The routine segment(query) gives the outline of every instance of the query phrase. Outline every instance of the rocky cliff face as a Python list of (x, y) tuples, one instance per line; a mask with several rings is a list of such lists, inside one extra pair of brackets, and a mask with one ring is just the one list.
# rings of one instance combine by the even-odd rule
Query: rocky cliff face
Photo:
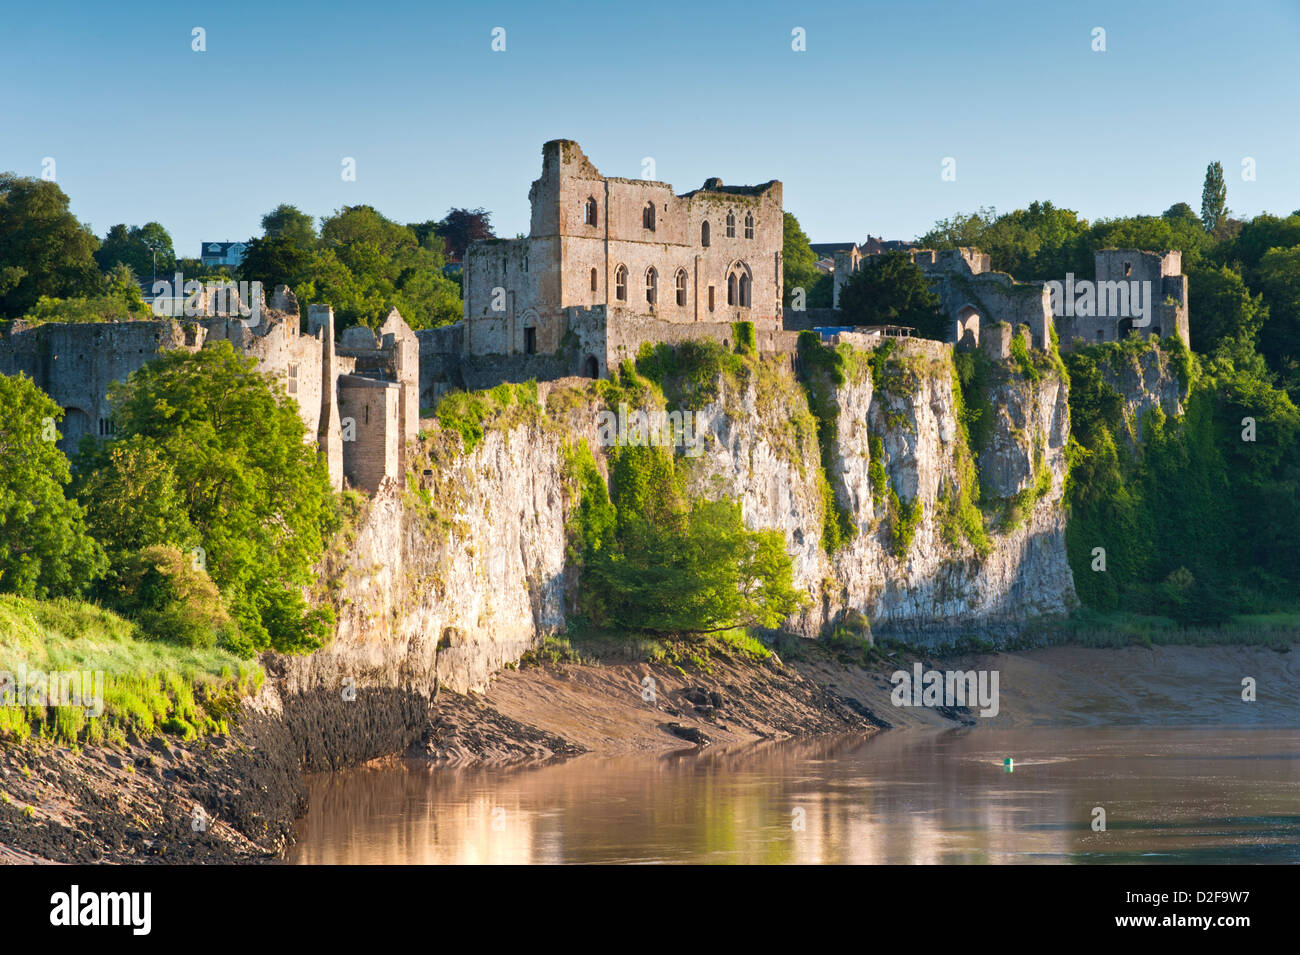
[[(688, 464), (688, 484), (698, 494), (739, 498), (749, 526), (780, 529), (789, 544), (796, 582), (809, 593), (809, 604), (788, 626), (804, 636), (815, 636), (857, 610), (878, 631), (930, 643), (1001, 634), (1041, 616), (1064, 613), (1074, 601), (1061, 507), (1068, 419), (1065, 385), (1052, 373), (1033, 383), (1004, 370), (993, 376), (988, 398), (994, 417), (979, 464), (991, 521), (1004, 503), (1019, 502), (1019, 523), (990, 535), (985, 551), (953, 531), (949, 505), (978, 478), (961, 466), (964, 438), (949, 346), (917, 341), (902, 348), (884, 384), (876, 384), (864, 356), (829, 396), (835, 423), (832, 453), (822, 458), (807, 400), (790, 367), (767, 362), (740, 384), (727, 384), (695, 417), (704, 452)], [(284, 661), (282, 687), (292, 695), (346, 687), (401, 687), (425, 699), (438, 684), (462, 692), (484, 687), (493, 672), (566, 623), (566, 522), (570, 501), (564, 444), (584, 439), (598, 452), (594, 414), (602, 407), (589, 382), (570, 380), (542, 388), (542, 406), (498, 420), (469, 454), (461, 450), (460, 439), (426, 420), (422, 452), (405, 488), (387, 484), (368, 504), (324, 570), (340, 617), (335, 640), (313, 657)], [(857, 532), (831, 554), (823, 542), (824, 495), (828, 489)], [(904, 549), (890, 535), (899, 512), (888, 492), (921, 516)]]
[(1186, 389), (1179, 377), (1169, 354), (1153, 342), (1141, 351), (1126, 350), (1113, 346), (1107, 349), (1098, 360), (1097, 365), (1102, 381), (1121, 395), (1124, 401), (1123, 414), (1130, 448), (1140, 447), (1144, 438), (1143, 421), (1148, 411), (1158, 407), (1169, 418), (1183, 415)]

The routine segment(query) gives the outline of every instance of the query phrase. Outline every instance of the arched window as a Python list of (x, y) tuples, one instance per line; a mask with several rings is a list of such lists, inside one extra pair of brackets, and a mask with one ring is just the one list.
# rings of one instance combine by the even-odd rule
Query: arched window
[(683, 269), (679, 269), (676, 274), (675, 282), (676, 300), (676, 304), (680, 307), (684, 307), (687, 303), (687, 272)]
[(737, 262), (730, 268), (727, 278), (727, 302), (729, 306), (746, 308), (751, 307), (752, 276), (748, 267), (744, 262)]
[(598, 270), (593, 267), (590, 271), (590, 288), (592, 292), (596, 292), (598, 289)]
[(657, 270), (652, 267), (647, 270), (645, 279), (646, 297), (647, 303), (651, 305), (655, 305), (657, 301)]
[(706, 220), (702, 222), (701, 229), (701, 245), (706, 248), (710, 246), (710, 223)]
[(655, 207), (652, 201), (646, 204), (643, 210), (643, 228), (650, 231), (655, 231)]
[(616, 299), (621, 302), (627, 302), (627, 286), (628, 272), (625, 266), (619, 265), (616, 271), (615, 280)]
[(734, 213), (729, 211), (726, 218), (726, 238), (734, 238), (736, 234), (736, 222)]
[(745, 220), (745, 227), (744, 237), (747, 239), (754, 239), (754, 220), (752, 214), (747, 214)]
[(596, 199), (593, 197), (588, 197), (585, 204), (585, 224), (591, 226), (598, 226), (598, 208)]

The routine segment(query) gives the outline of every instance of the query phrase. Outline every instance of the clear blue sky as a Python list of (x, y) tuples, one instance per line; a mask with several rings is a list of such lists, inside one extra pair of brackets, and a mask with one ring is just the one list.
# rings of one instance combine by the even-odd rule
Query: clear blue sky
[[(101, 236), (113, 223), (158, 220), (171, 231), (180, 255), (196, 255), (201, 240), (241, 239), (260, 233), (259, 216), (282, 201), (319, 217), (345, 204), (368, 203), (401, 222), (440, 218), (450, 206), (487, 207), (502, 236), (528, 230), (528, 185), (538, 175), (543, 140), (575, 138), (604, 174), (637, 177), (644, 157), (654, 157), (658, 178), (685, 192), (712, 175), (734, 184), (783, 179), (786, 203), (815, 242), (914, 237), (941, 217), (987, 205), (1006, 210), (1047, 198), (1089, 217), (1159, 212), (1180, 199), (1198, 209), (1204, 166), (1218, 158), (1227, 174), (1229, 206), (1240, 215), (1300, 208), (1300, 2), (1098, 2), (718, 3), (470, 3), (250, 2), (62, 3), (52, 0), (10, 9), (0, 39), (0, 169), (36, 176), (49, 156), (75, 213)], [(207, 52), (191, 51), (191, 28), (206, 28)], [(342, 157), (356, 158), (357, 181), (340, 180)], [(1091, 51), (1091, 30), (1106, 28), (1107, 52)], [(807, 52), (791, 51), (791, 29), (806, 29)], [(491, 52), (491, 30), (506, 28), (506, 52)], [(1241, 159), (1256, 159), (1257, 181), (1241, 181)], [(941, 182), (940, 163), (955, 157), (957, 181)]]

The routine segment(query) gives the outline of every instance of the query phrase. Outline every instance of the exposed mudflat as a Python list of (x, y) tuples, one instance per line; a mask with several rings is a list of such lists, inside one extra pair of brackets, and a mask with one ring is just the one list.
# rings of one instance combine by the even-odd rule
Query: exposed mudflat
[[(1300, 726), (1300, 653), (1253, 647), (1054, 648), (920, 660), (924, 669), (989, 671), (998, 673), (998, 716), (981, 718), (974, 708), (897, 707), (891, 699), (891, 672), (911, 669), (917, 658), (898, 655), (868, 668), (844, 662), (815, 646), (798, 662), (757, 661), (714, 653), (707, 669), (642, 663), (560, 664), (501, 671), (485, 695), (439, 694), (433, 708), (397, 690), (363, 693), (356, 705), (297, 699), (278, 712), (250, 710), (231, 736), (180, 743), (172, 739), (132, 740), (125, 749), (31, 743), (0, 748), (0, 862), (256, 862), (277, 859), (305, 807), (303, 770), (352, 765), (383, 754), (422, 756), (437, 765), (531, 763), (593, 755), (637, 757), (699, 747), (718, 753), (763, 741), (879, 732), (882, 727), (966, 726), (997, 728), (1120, 726)], [(1243, 679), (1254, 680), (1256, 701), (1242, 701)], [(202, 808), (203, 827), (195, 828), (196, 806)]]
[(714, 655), (708, 671), (690, 669), (685, 673), (669, 665), (625, 663), (605, 665), (567, 664), (502, 671), (486, 694), (469, 697), (440, 694), (432, 732), (423, 752), (432, 758), (451, 763), (512, 761), (522, 756), (535, 759), (589, 752), (604, 754), (659, 753), (698, 745), (727, 747), (756, 741), (849, 732), (871, 733), (883, 725), (869, 710), (789, 666), (773, 661), (758, 663)]

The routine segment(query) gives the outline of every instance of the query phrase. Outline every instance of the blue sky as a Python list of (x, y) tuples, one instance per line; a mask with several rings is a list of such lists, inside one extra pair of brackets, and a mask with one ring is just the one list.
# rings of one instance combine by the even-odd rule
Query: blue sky
[[(487, 207), (500, 235), (528, 230), (527, 187), (539, 172), (541, 143), (550, 138), (575, 138), (605, 175), (641, 176), (643, 157), (653, 157), (658, 178), (685, 192), (712, 175), (734, 184), (782, 179), (786, 204), (815, 242), (914, 237), (941, 217), (987, 205), (1006, 211), (1045, 198), (1090, 217), (1161, 211), (1180, 199), (1198, 209), (1204, 166), (1217, 158), (1227, 174), (1229, 206), (1239, 215), (1300, 209), (1300, 2), (1182, 3), (905, 2), (844, 4), (658, 2), (650, 4), (262, 2), (60, 3), (54, 0), (9, 12), (0, 39), (0, 169), (36, 176), (49, 156), (75, 213), (101, 235), (116, 222), (160, 221), (171, 231), (180, 255), (197, 255), (199, 242), (259, 235), (261, 214), (283, 201), (319, 217), (347, 204), (368, 203), (401, 222), (440, 218), (450, 206)], [(191, 28), (206, 29), (206, 53), (191, 50)], [(807, 52), (791, 51), (792, 28), (806, 29)], [(342, 157), (356, 159), (356, 182), (341, 181)], [(506, 52), (491, 51), (491, 30), (506, 28)], [(1241, 181), (1242, 157), (1256, 160), (1257, 181)], [(1092, 52), (1092, 29), (1106, 29), (1106, 52)], [(939, 177), (943, 158), (956, 159), (956, 182)]]

